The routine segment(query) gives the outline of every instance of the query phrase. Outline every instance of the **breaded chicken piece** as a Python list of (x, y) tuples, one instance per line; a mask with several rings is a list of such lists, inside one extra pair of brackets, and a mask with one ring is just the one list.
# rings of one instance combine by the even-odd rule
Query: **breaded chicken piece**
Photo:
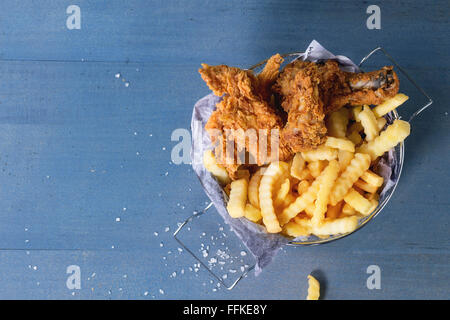
[[(356, 73), (341, 71), (337, 62), (333, 60), (329, 60), (323, 63), (316, 63), (304, 61), (299, 59), (286, 66), (272, 89), (281, 96), (290, 96), (294, 92), (298, 90), (298, 86), (296, 78), (297, 73), (304, 69), (313, 69), (319, 78), (319, 89), (320, 97), (324, 105), (324, 109), (326, 114), (337, 110), (345, 105), (364, 105), (362, 104), (374, 105), (379, 104), (398, 93), (399, 87), (399, 81), (397, 76), (392, 67), (383, 67), (382, 69), (365, 73)], [(287, 113), (289, 110), (289, 104), (285, 103), (281, 105)]]
[(276, 54), (268, 59), (264, 68), (257, 76), (258, 86), (257, 90), (261, 95), (264, 100), (269, 101), (272, 94), (271, 88), (277, 79), (279, 73), (280, 67), (284, 60), (280, 54)]
[(325, 142), (326, 128), (324, 120), (325, 116), (323, 108), (323, 103), (319, 95), (319, 90), (320, 78), (317, 72), (315, 65), (311, 65), (298, 71), (292, 80), (294, 84), (291, 90), (286, 92), (282, 97), (282, 106), (288, 113), (287, 122), (281, 133), (281, 140), (289, 146), (290, 150), (294, 153), (313, 149)]
[(367, 73), (353, 73), (341, 71), (336, 61), (329, 60), (324, 63), (307, 62), (299, 59), (286, 66), (273, 87), (274, 92), (278, 94), (282, 107), (288, 114), (288, 121), (282, 132), (282, 140), (294, 152), (305, 151), (316, 147), (324, 142), (326, 131), (324, 120), (326, 114), (339, 109), (345, 105), (378, 104), (398, 93), (399, 83), (397, 76), (391, 67), (385, 67), (379, 70)]
[[(283, 123), (281, 118), (263, 97), (264, 93), (260, 93), (259, 88), (264, 88), (274, 82), (277, 75), (273, 70), (265, 72), (265, 76), (260, 79), (256, 77), (249, 71), (223, 65), (213, 66), (202, 64), (203, 68), (199, 70), (202, 77), (214, 94), (224, 98), (216, 105), (216, 109), (212, 114), (205, 127), (211, 137), (212, 143), (219, 143), (216, 155), (219, 162), (224, 164), (230, 157), (225, 151), (236, 152), (231, 157), (237, 161), (236, 156), (243, 151), (247, 151), (253, 163), (263, 165), (276, 158), (280, 148), (266, 139), (266, 136), (281, 130)], [(237, 166), (225, 166), (233, 179)], [(292, 152), (283, 149), (281, 156), (289, 156)], [(233, 141), (236, 149), (223, 147)], [(272, 69), (279, 59), (274, 60), (270, 65)], [(260, 145), (260, 141), (268, 141), (265, 146)], [(218, 134), (225, 138), (218, 139)], [(266, 147), (267, 153), (262, 148)]]

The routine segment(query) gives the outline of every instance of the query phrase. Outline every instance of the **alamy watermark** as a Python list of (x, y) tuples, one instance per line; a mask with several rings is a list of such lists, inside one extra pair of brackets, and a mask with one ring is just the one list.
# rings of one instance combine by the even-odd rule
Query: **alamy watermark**
[(371, 5), (367, 7), (366, 12), (366, 13), (371, 15), (366, 19), (366, 25), (369, 30), (376, 29), (381, 29), (381, 10), (379, 6), (377, 5)]
[(79, 266), (77, 265), (69, 265), (66, 269), (66, 274), (70, 274), (69, 275), (66, 281), (66, 287), (70, 290), (77, 290), (81, 289), (81, 270)]
[(81, 29), (81, 10), (79, 6), (75, 5), (71, 5), (67, 7), (66, 12), (69, 15), (66, 20), (66, 25), (67, 29), (71, 30), (76, 29)]
[(366, 273), (371, 275), (367, 278), (366, 285), (369, 290), (377, 289), (381, 289), (381, 270), (379, 266), (377, 265), (369, 265), (367, 268)]
[[(198, 164), (202, 163), (204, 150), (201, 145), (209, 145), (208, 149), (214, 149), (218, 163), (222, 165), (239, 164), (256, 164), (276, 161), (279, 159), (280, 131), (277, 129), (249, 129), (245, 130), (241, 129), (210, 129), (206, 132), (200, 120), (193, 123), (193, 133), (186, 129), (182, 128), (178, 128), (173, 131), (171, 135), (171, 141), (177, 143), (172, 147), (171, 154), (171, 162), (177, 165), (182, 164)], [(192, 143), (197, 144), (192, 153)], [(192, 134), (196, 138), (192, 142)]]

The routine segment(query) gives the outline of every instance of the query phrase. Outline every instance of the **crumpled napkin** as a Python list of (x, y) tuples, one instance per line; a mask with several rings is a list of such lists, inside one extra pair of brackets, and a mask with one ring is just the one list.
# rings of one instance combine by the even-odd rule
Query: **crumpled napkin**
[[(286, 244), (291, 240), (279, 234), (270, 234), (266, 232), (264, 227), (254, 223), (244, 218), (232, 219), (226, 210), (225, 195), (222, 189), (218, 183), (204, 167), (202, 160), (203, 152), (211, 147), (211, 142), (209, 136), (204, 129), (206, 123), (211, 114), (215, 109), (215, 105), (222, 99), (210, 93), (195, 103), (193, 111), (191, 123), (192, 137), (192, 147), (191, 152), (192, 166), (200, 181), (207, 195), (214, 204), (218, 212), (225, 221), (242, 241), (255, 258), (256, 262), (255, 267), (255, 275), (259, 274), (265, 266), (269, 264), (282, 246)], [(338, 62), (342, 70), (350, 72), (360, 72), (359, 67), (348, 58), (344, 56), (334, 55), (321, 46), (317, 41), (313, 40), (309, 45), (304, 53), (298, 56), (303, 60), (315, 62), (322, 60), (334, 59)], [(380, 197), (380, 204), (388, 196), (391, 190), (395, 185), (399, 176), (398, 163), (395, 156), (394, 151), (390, 150), (379, 162), (376, 168), (377, 173), (383, 176), (385, 181)], [(387, 116), (388, 124), (393, 122), (393, 117)]]

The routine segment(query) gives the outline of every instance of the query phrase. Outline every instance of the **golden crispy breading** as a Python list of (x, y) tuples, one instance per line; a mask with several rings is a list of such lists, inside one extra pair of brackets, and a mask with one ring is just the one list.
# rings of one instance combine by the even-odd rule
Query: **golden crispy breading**
[[(199, 71), (202, 77), (215, 95), (224, 97), (216, 106), (217, 107), (205, 126), (214, 144), (218, 131), (225, 137), (221, 144), (235, 144), (235, 155), (230, 158), (236, 158), (236, 153), (247, 151), (252, 158), (252, 163), (262, 165), (274, 159), (279, 148), (271, 145), (270, 134), (280, 132), (283, 122), (281, 118), (262, 96), (258, 89), (259, 84), (269, 82), (268, 78), (272, 72), (266, 71), (267, 77), (259, 80), (249, 71), (243, 70), (222, 65), (218, 66), (209, 66), (204, 63)], [(231, 176), (235, 176), (233, 172), (238, 167), (225, 165)], [(259, 142), (266, 141), (267, 153), (259, 150), (262, 146)], [(219, 160), (229, 160), (230, 156), (224, 156), (222, 151)], [(282, 155), (290, 156), (290, 152), (282, 148)], [(225, 150), (222, 145), (221, 150)]]
[(275, 82), (279, 74), (280, 67), (284, 60), (279, 54), (276, 54), (267, 60), (266, 64), (263, 70), (257, 75), (258, 85), (257, 91), (261, 94), (264, 100), (269, 101), (272, 94), (271, 89), (272, 86)]
[[(341, 71), (337, 62), (333, 60), (329, 60), (323, 63), (317, 63), (309, 62), (298, 59), (285, 67), (273, 89), (282, 97), (291, 95), (293, 91), (298, 90), (298, 80), (296, 81), (296, 75), (304, 69), (314, 69), (319, 79), (319, 94), (324, 106), (325, 113), (327, 114), (340, 108), (346, 105), (378, 104), (389, 98), (393, 97), (398, 91), (399, 87), (399, 81), (396, 74), (391, 67), (383, 67), (382, 69), (366, 73), (356, 73)], [(289, 110), (290, 104), (285, 102), (282, 106), (287, 113)]]
[(281, 92), (281, 106), (288, 114), (287, 122), (282, 132), (282, 139), (290, 148), (294, 152), (298, 152), (313, 149), (322, 144), (325, 140), (326, 129), (324, 121), (323, 103), (319, 95), (319, 86), (320, 80), (317, 64), (312, 64), (302, 63), (300, 68), (293, 65), (282, 73), (280, 79), (275, 86), (275, 91)]
[(345, 90), (337, 91), (331, 96), (331, 100), (326, 109), (326, 113), (336, 110), (345, 105), (376, 105), (380, 104), (386, 100), (393, 97), (398, 93), (399, 87), (399, 81), (396, 73), (394, 72), (392, 67), (383, 67), (382, 69), (366, 73), (345, 73), (346, 83), (349, 86)]
[(326, 131), (324, 120), (325, 115), (346, 105), (377, 104), (397, 94), (399, 84), (397, 76), (390, 66), (380, 70), (367, 73), (353, 73), (341, 71), (336, 61), (329, 60), (324, 63), (316, 63), (303, 61), (299, 59), (285, 67), (273, 88), (280, 98), (282, 107), (288, 114), (288, 120), (282, 132), (282, 140), (293, 152), (297, 152), (315, 148), (324, 142)]

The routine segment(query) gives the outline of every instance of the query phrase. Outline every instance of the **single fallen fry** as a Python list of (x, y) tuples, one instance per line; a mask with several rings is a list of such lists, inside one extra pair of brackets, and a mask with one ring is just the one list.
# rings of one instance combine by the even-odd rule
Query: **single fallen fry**
[(312, 276), (313, 275), (308, 275), (308, 294), (306, 300), (318, 300), (320, 296), (320, 284), (317, 279)]

